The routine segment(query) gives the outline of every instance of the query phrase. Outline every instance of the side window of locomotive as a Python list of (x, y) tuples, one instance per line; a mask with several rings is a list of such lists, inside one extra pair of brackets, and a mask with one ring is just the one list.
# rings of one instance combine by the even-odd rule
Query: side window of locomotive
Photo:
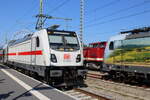
[(91, 45), (90, 43), (89, 47), (93, 47), (92, 43)]
[(97, 48), (98, 46), (98, 44), (93, 44), (93, 48)]
[(36, 37), (36, 47), (39, 47), (40, 46), (40, 42), (39, 37)]
[(110, 42), (109, 46), (109, 50), (114, 50), (114, 42)]
[(102, 44), (99, 44), (99, 48), (104, 48), (105, 47), (104, 43), (100, 43)]

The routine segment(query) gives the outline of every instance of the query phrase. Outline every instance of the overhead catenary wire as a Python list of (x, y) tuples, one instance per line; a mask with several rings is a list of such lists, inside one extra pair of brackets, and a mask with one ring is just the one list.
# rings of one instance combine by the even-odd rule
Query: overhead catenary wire
[(53, 13), (60, 9), (62, 7), (70, 1), (71, 0), (65, 0), (63, 1), (57, 6), (47, 13)]
[[(93, 34), (97, 34), (95, 35), (100, 34), (101, 34), (112, 33), (110, 34), (114, 33), (112, 34), (117, 33), (121, 33), (119, 32), (127, 30), (138, 29), (140, 27), (150, 26), (150, 25), (133, 25), (129, 27), (124, 27), (119, 29), (115, 29), (110, 31), (98, 32)], [(88, 29), (88, 31), (89, 31), (89, 30)], [(92, 33), (92, 30), (91, 31)]]
[[(17, 26), (15, 25), (17, 25), (19, 20), (20, 20), (27, 15), (29, 15), (29, 12), (34, 11), (32, 10), (36, 7), (36, 3), (38, 2), (34, 2), (37, 0), (32, 0), (31, 4), (33, 5), (28, 9), (27, 9), (25, 13), (19, 17), (17, 19), (13, 25), (11, 26), (10, 27), (5, 33), (7, 34), (5, 35), (9, 35), (8, 34), (12, 29), (15, 29), (13, 28)], [(6, 43), (8, 41), (7, 38), (7, 36), (4, 36), (6, 37)]]
[(122, 0), (114, 0), (110, 2), (99, 7), (95, 8), (92, 10), (88, 12), (86, 10), (85, 14), (90, 16), (92, 14), (96, 12), (101, 10), (110, 6), (112, 6)]
[(146, 0), (144, 1), (139, 3), (126, 8), (121, 9), (119, 10), (106, 15), (96, 18), (90, 21), (85, 22), (88, 23), (90, 23), (95, 21), (103, 19), (107, 17), (111, 17), (111, 16), (119, 14), (123, 12), (125, 12), (131, 9), (136, 8), (141, 6), (145, 6), (143, 5), (146, 4), (150, 3), (150, 0)]
[[(101, 10), (110, 6), (113, 6), (115, 4), (121, 1), (121, 0), (114, 0), (106, 4), (102, 5), (103, 6), (98, 7), (88, 12), (87, 11), (85, 11), (84, 16), (85, 16), (85, 19), (89, 18), (91, 14), (97, 12), (98, 10)], [(71, 28), (75, 28), (74, 30), (76, 30), (77, 29), (77, 26)], [(87, 14), (88, 13), (88, 15)], [(85, 21), (86, 22), (86, 20)], [(88, 16), (89, 15), (89, 16)]]
[(141, 12), (136, 13), (125, 16), (117, 17), (119, 18), (114, 18), (109, 20), (103, 21), (93, 24), (86, 25), (85, 27), (88, 28), (94, 27), (95, 25), (99, 25), (111, 22), (120, 20), (132, 17), (140, 15), (147, 13), (149, 13), (150, 12), (150, 8), (149, 10), (145, 10)]
[[(61, 8), (65, 5), (70, 1), (72, 0), (62, 0), (61, 2), (59, 1), (58, 5), (51, 10), (47, 12), (49, 13), (45, 14), (47, 17), (48, 15), (50, 19), (62, 19), (62, 20), (66, 21), (66, 23), (69, 21), (73, 20), (69, 18), (65, 18), (57, 17), (49, 16), (49, 14), (51, 14), (55, 12)], [(46, 25), (48, 25), (47, 22)], [(65, 26), (68, 27), (68, 25)], [(50, 17), (51, 17), (52, 18), (50, 18)], [(47, 18), (46, 17), (46, 19), (47, 19)], [(62, 25), (61, 24), (61, 26), (62, 26)]]
[[(30, 11), (33, 11), (33, 8), (35, 8), (36, 7), (36, 3), (35, 0), (33, 0), (31, 3), (32, 4), (32, 7), (29, 8), (29, 9), (27, 9), (27, 11), (22, 16), (18, 17), (18, 18), (15, 22), (10, 28), (7, 32), (9, 32), (11, 28), (12, 29), (13, 27), (17, 27), (15, 25), (18, 24), (18, 21), (21, 20), (24, 17), (29, 14)], [(35, 4), (35, 5), (34, 5)], [(33, 5), (34, 5), (34, 6)]]

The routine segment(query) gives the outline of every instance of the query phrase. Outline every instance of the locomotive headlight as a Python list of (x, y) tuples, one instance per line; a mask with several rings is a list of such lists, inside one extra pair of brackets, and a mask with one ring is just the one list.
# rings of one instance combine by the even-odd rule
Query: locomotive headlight
[(51, 70), (50, 72), (50, 76), (53, 77), (61, 77), (62, 75), (62, 70)]
[(80, 62), (81, 60), (81, 56), (82, 55), (78, 54), (76, 60), (76, 62)]
[(53, 63), (57, 63), (57, 59), (55, 55), (56, 54), (51, 54), (51, 58), (50, 58)]

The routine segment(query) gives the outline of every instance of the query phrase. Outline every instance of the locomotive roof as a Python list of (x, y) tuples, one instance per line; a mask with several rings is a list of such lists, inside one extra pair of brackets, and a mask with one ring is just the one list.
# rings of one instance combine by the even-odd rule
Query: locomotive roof
[(20, 39), (15, 40), (11, 40), (8, 44), (8, 46), (12, 46), (20, 43), (28, 40), (31, 39), (31, 38), (33, 34), (29, 34), (24, 37)]
[(130, 34), (134, 34), (137, 33), (135, 34), (146, 32), (150, 32), (150, 27), (142, 27), (144, 28), (140, 28), (127, 31), (120, 32), (121, 34), (132, 33)]
[(100, 42), (88, 43), (91, 45), (97, 44), (106, 43), (106, 41), (102, 41), (104, 42)]
[(132, 39), (139, 38), (150, 37), (150, 32), (142, 32), (139, 34), (134, 33), (136, 34), (130, 34), (126, 36), (126, 39)]
[[(33, 34), (29, 34), (24, 37), (20, 39), (15, 40), (11, 40), (8, 44), (8, 46), (12, 46), (20, 43), (28, 40), (31, 39), (31, 38)], [(66, 33), (75, 34), (75, 32), (73, 31), (68, 31), (62, 30), (58, 30), (46, 29), (47, 31), (48, 33), (48, 31), (53, 32), (61, 32)]]
[(145, 27), (143, 28), (135, 29), (127, 31), (121, 32), (121, 34), (127, 34), (128, 32), (128, 34), (125, 39), (132, 39), (137, 38), (150, 37), (150, 27)]
[(73, 31), (59, 30), (47, 29), (47, 31), (53, 32), (57, 32), (70, 33), (75, 34), (75, 32)]

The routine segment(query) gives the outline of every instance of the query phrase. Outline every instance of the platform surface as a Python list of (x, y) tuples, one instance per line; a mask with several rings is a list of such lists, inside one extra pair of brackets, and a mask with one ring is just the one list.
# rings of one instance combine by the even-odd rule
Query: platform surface
[(36, 80), (32, 78), (14, 70), (5, 66), (0, 64), (0, 100), (75, 100), (75, 98), (71, 97), (63, 92), (43, 83)]

